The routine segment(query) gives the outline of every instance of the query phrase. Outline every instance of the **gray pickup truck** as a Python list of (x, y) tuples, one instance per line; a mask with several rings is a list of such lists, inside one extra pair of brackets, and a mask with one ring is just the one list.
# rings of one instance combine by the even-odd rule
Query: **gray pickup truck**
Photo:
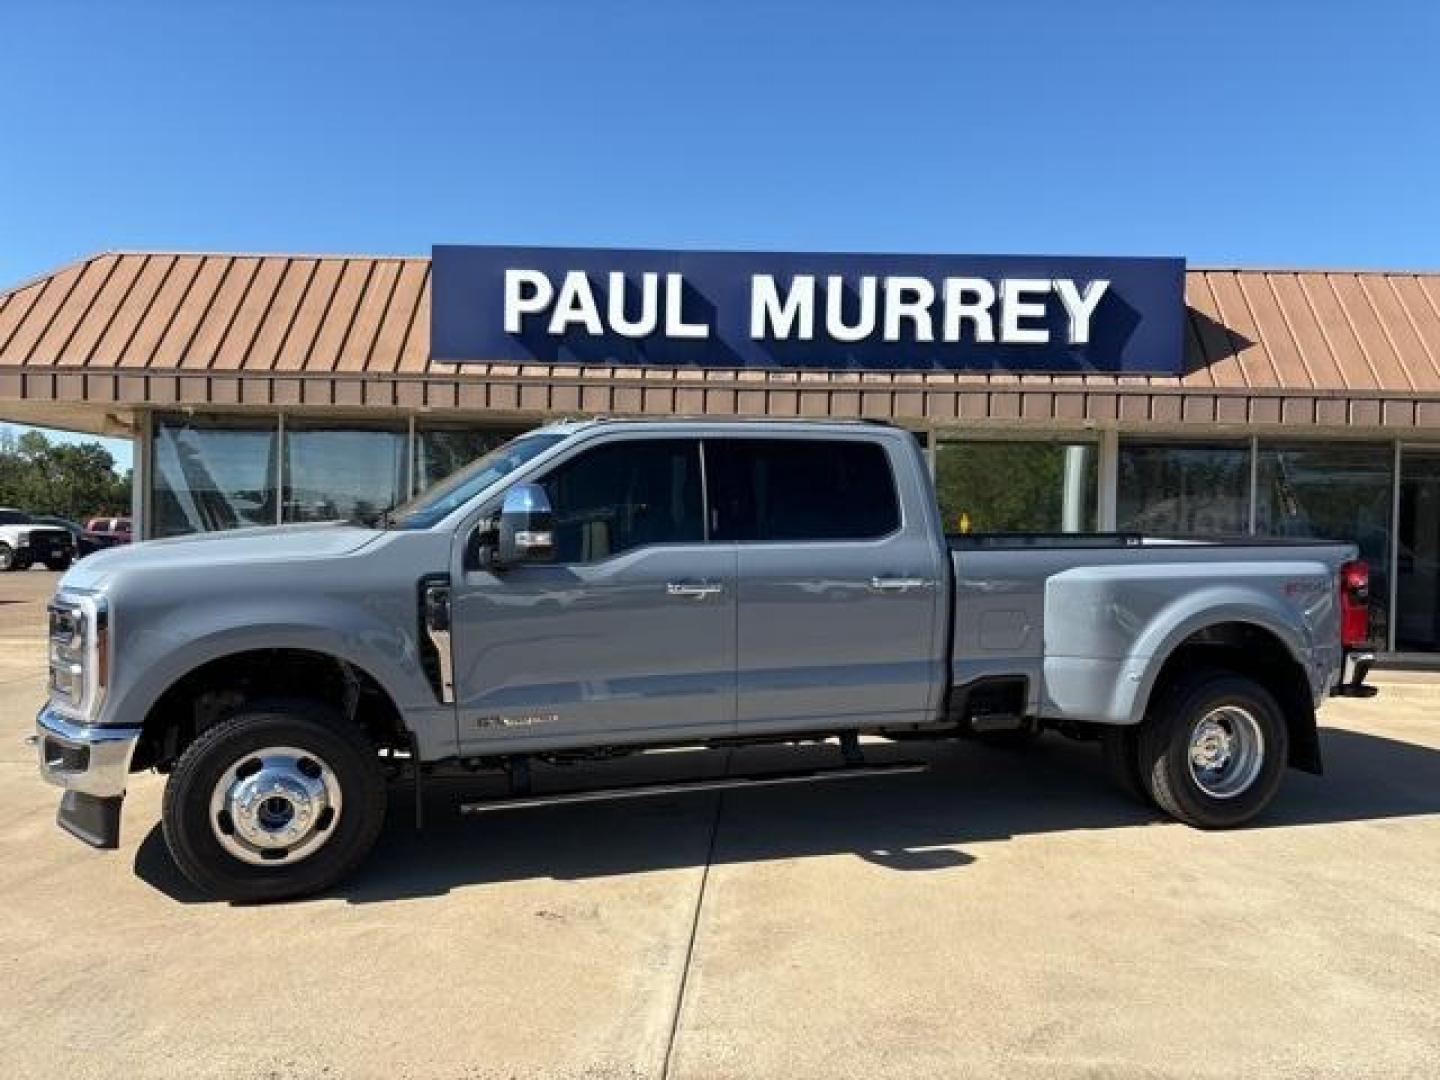
[(150, 767), (168, 775), (161, 819), (178, 867), (203, 890), (235, 900), (277, 899), (324, 889), (357, 867), (375, 841), (396, 779), (412, 782), (418, 819), (422, 779), (449, 770), (497, 770), (510, 780), (503, 806), (636, 794), (636, 788), (564, 792), (531, 787), (531, 764), (673, 747), (836, 741), (835, 766), (698, 783), (757, 784), (874, 775), (859, 737), (1026, 739), (1046, 729), (1098, 742), (1117, 781), (1179, 820), (1204, 828), (1240, 825), (1272, 801), (1286, 766), (1321, 771), (1315, 709), (1332, 693), (1365, 691), (1368, 573), (1349, 544), (1185, 541), (1122, 535), (944, 535), (922, 446), (905, 430), (865, 423), (598, 420), (551, 425), (510, 442), (375, 522), (285, 526), (148, 542), (88, 557), (63, 577), (50, 610), (50, 698), (36, 720), (41, 774), (64, 789), (59, 824), (97, 847), (115, 847), (128, 774)]

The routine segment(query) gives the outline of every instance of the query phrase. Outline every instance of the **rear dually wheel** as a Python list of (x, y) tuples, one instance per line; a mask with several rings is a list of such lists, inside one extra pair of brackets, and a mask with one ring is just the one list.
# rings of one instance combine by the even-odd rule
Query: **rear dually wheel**
[(1158, 694), (1138, 734), (1137, 757), (1141, 779), (1158, 806), (1177, 819), (1200, 828), (1226, 828), (1246, 823), (1266, 808), (1279, 789), (1288, 756), (1288, 728), (1283, 714), (1273, 695), (1254, 679), (1221, 670), (1194, 671)]

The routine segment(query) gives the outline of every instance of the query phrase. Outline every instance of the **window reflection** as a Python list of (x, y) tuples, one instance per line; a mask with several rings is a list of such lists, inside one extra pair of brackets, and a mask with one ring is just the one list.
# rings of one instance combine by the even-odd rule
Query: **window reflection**
[(1118, 466), (1117, 525), (1120, 530), (1157, 534), (1242, 534), (1249, 529), (1250, 458), (1248, 444), (1125, 443), (1120, 446)]
[(1097, 458), (1093, 444), (1038, 442), (956, 442), (937, 446), (936, 487), (946, 532), (982, 532), (1011, 531), (1068, 532), (1093, 531), (1096, 527)]
[(154, 431), (152, 487), (152, 533), (159, 537), (260, 525), (273, 525), (277, 520), (275, 479), (276, 423), (197, 417), (157, 419)]
[(356, 425), (316, 426), (294, 424), (287, 419), (285, 439), (285, 478), (284, 521), (293, 522), (352, 519), (368, 521), (406, 500), (409, 489), (409, 461), (407, 432), (403, 427), (387, 428)]
[(1387, 639), (1389, 590), (1388, 559), (1391, 525), (1393, 451), (1389, 446), (1374, 444), (1313, 444), (1261, 445), (1257, 467), (1257, 532), (1266, 535), (1326, 538), (1356, 543), (1371, 572), (1371, 641), (1382, 646)]

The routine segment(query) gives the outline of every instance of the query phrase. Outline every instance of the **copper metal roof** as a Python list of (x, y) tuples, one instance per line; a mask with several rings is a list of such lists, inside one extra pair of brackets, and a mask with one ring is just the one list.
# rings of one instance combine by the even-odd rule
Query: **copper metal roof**
[(430, 360), (428, 258), (104, 252), (0, 293), (0, 410), (9, 402), (225, 405), (423, 408), (534, 413), (569, 411), (883, 416), (936, 423), (1115, 420), (1157, 423), (1296, 423), (1327, 426), (1440, 426), (1440, 273), (1196, 269), (1187, 274), (1188, 327), (1185, 374), (1176, 377), (862, 373), (465, 364)]

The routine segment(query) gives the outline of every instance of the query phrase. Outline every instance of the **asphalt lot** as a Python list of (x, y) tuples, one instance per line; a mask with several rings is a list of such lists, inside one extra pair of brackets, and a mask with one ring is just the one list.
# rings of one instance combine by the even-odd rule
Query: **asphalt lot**
[[(1373, 702), (1332, 702), (1325, 715), (1326, 778), (1294, 775), (1261, 825), (1213, 835), (1165, 822), (1109, 789), (1094, 750), (1050, 736), (1022, 753), (962, 745), (881, 747), (879, 756), (928, 760), (930, 773), (830, 786), (677, 797), (459, 818), (449, 791), (432, 791), (427, 832), (414, 833), (403, 796), (368, 867), (331, 897), (277, 907), (232, 907), (196, 897), (169, 861), (157, 826), (162, 777), (137, 776), (126, 805), (121, 851), (94, 853), (53, 827), (57, 792), (41, 785), (24, 739), (43, 694), (43, 606), (57, 576), (40, 570), (0, 576), (0, 1030), (3, 1075), (246, 1077), (932, 1077), (1440, 1076), (1440, 680), (1395, 681)], [(645, 769), (679, 767), (673, 754)]]

